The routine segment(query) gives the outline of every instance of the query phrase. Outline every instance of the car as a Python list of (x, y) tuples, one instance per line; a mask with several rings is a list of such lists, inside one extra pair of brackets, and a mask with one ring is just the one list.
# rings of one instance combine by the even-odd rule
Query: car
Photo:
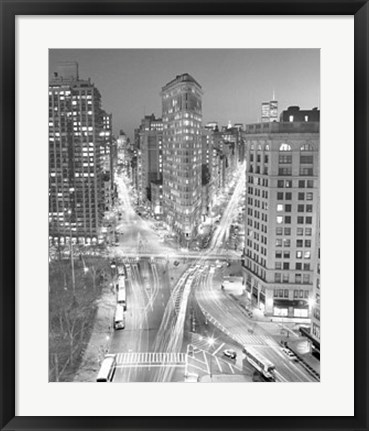
[(297, 356), (290, 350), (287, 348), (282, 348), (282, 350), (287, 356), (291, 361), (297, 362), (298, 360)]
[(223, 355), (231, 359), (236, 359), (237, 355), (237, 354), (234, 350), (228, 349), (227, 349), (223, 351)]

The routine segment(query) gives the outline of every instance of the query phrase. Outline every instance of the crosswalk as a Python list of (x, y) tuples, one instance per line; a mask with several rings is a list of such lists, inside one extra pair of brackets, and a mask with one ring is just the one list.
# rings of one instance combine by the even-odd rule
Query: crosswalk
[(269, 345), (269, 346), (277, 344), (271, 337), (264, 335), (250, 335), (238, 334), (237, 337), (239, 343), (244, 346), (245, 345)]
[(116, 356), (116, 360), (117, 366), (136, 366), (153, 365), (151, 366), (160, 365), (184, 365), (186, 361), (186, 353), (167, 353), (145, 352), (125, 352), (123, 353), (118, 353)]

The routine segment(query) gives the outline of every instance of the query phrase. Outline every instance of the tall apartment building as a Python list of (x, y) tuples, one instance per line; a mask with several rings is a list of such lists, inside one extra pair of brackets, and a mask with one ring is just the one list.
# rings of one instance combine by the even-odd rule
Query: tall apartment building
[(65, 62), (60, 64), (49, 83), (49, 232), (50, 240), (64, 242), (68, 241), (70, 237), (81, 243), (95, 242), (99, 240), (99, 232), (104, 211), (103, 172), (101, 153), (104, 144), (103, 112), (101, 108), (101, 96), (98, 90), (90, 80), (79, 79), (78, 72), (78, 64), (74, 62)]
[(246, 244), (243, 259), (246, 287), (250, 296), (264, 311), (265, 315), (292, 317), (308, 317), (313, 293), (313, 283), (316, 269), (319, 245), (319, 132), (319, 122), (315, 121), (308, 122), (278, 122), (253, 124), (246, 127), (245, 140), (247, 165), (245, 234)]
[(195, 237), (201, 214), (202, 158), (201, 126), (202, 122), (202, 88), (190, 74), (186, 73), (178, 76), (163, 87), (161, 92), (162, 100), (163, 138), (163, 198), (164, 214), (168, 223), (177, 232), (182, 243), (187, 244)]
[(163, 155), (162, 151), (163, 131), (163, 123), (161, 118), (155, 118), (154, 114), (149, 116), (145, 116), (136, 132), (138, 136), (137, 176), (138, 176), (137, 184), (139, 201), (143, 203), (151, 199), (151, 182), (156, 183), (162, 181), (163, 163), (162, 159)]

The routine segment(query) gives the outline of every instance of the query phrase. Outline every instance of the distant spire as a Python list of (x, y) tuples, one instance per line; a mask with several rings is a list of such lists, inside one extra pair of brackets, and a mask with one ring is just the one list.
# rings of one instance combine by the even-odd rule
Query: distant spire
[(275, 101), (276, 100), (275, 97), (275, 91), (273, 88), (273, 96), (272, 100)]

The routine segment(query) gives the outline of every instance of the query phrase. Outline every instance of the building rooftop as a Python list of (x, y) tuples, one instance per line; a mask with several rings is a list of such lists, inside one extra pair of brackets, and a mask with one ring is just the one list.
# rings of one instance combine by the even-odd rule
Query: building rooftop
[(266, 122), (268, 123), (263, 123), (247, 124), (245, 130), (246, 134), (264, 134), (287, 133), (319, 133), (320, 129), (320, 122)]
[(178, 83), (190, 82), (196, 84), (199, 88), (200, 89), (202, 88), (200, 84), (189, 74), (187, 73), (183, 73), (185, 74), (177, 75), (176, 78), (169, 82), (163, 87), (162, 86), (162, 91), (163, 91)]

